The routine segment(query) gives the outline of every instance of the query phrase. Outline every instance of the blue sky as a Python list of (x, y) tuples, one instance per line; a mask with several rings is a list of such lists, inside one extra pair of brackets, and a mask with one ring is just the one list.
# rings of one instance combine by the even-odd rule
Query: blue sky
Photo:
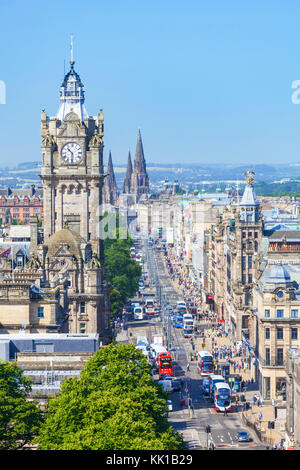
[(114, 164), (126, 163), (129, 148), (134, 155), (138, 128), (141, 128), (146, 162), (175, 163), (231, 163), (238, 164), (300, 162), (300, 106), (292, 103), (292, 82), (300, 78), (300, 1), (254, 0), (250, 1), (216, 0), (188, 0), (184, 2), (176, 0), (151, 1), (123, 0), (91, 0), (87, 2), (76, 0), (52, 0), (48, 2), (33, 1), (0, 0), (0, 34), (1, 44), (0, 79), (6, 83), (6, 105), (0, 105), (0, 166), (12, 166), (25, 161), (40, 160), (40, 113), (43, 106), (50, 117), (56, 115), (59, 103), (59, 88), (63, 79), (64, 59), (68, 68), (70, 34), (74, 35), (75, 70), (79, 73), (85, 86), (87, 111), (91, 115), (96, 115), (100, 107), (104, 108), (105, 128), (105, 162), (111, 149)]

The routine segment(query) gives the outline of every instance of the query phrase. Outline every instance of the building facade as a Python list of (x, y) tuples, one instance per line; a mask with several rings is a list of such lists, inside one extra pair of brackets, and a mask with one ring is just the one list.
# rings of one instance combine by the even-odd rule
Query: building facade
[(70, 70), (64, 78), (60, 91), (60, 104), (57, 116), (49, 118), (43, 109), (41, 116), (41, 134), (42, 164), (41, 175), (44, 203), (43, 226), (42, 232), (38, 229), (38, 217), (31, 217), (30, 228), (31, 257), (24, 270), (13, 269), (0, 283), (0, 319), (2, 332), (11, 333), (11, 329), (21, 328), (26, 324), (25, 331), (30, 332), (44, 332), (97, 333), (102, 341), (109, 341), (111, 334), (109, 323), (110, 308), (109, 289), (104, 277), (104, 254), (100, 223), (102, 212), (104, 174), (103, 167), (103, 147), (104, 121), (102, 108), (96, 117), (89, 117), (84, 104), (84, 91), (82, 82), (71, 60)]

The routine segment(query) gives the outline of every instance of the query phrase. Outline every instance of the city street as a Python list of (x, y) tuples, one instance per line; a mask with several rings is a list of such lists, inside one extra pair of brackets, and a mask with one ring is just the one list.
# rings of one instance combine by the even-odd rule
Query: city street
[[(204, 396), (201, 391), (202, 378), (197, 372), (197, 361), (191, 361), (192, 348), (189, 340), (183, 337), (182, 330), (176, 329), (169, 323), (169, 331), (170, 351), (173, 355), (175, 364), (174, 376), (183, 380), (181, 391), (173, 392), (170, 397), (173, 403), (173, 411), (169, 412), (169, 421), (175, 429), (182, 433), (190, 449), (207, 449), (209, 440), (213, 442), (216, 450), (237, 449), (237, 450), (266, 449), (265, 445), (261, 444), (253, 431), (243, 425), (238, 412), (234, 405), (231, 412), (226, 416), (221, 413), (216, 412), (212, 401)], [(182, 296), (176, 289), (167, 271), (163, 255), (153, 248), (145, 247), (145, 258), (148, 262), (149, 279), (153, 281), (159, 294), (162, 303), (166, 302), (175, 307), (177, 300), (182, 300)], [(146, 335), (150, 342), (153, 335), (167, 333), (168, 325), (163, 326), (163, 311), (160, 316), (140, 321), (129, 321), (126, 334), (129, 342), (135, 343), (135, 337)], [(251, 442), (238, 442), (236, 437), (238, 430), (246, 429), (252, 438)], [(200, 326), (208, 331), (209, 325), (201, 321)], [(211, 433), (207, 434), (204, 428), (209, 424), (211, 428)], [(191, 399), (192, 407), (188, 408), (188, 398)], [(196, 350), (200, 343), (197, 339)], [(181, 405), (184, 398), (185, 404)], [(186, 370), (189, 363), (189, 371)]]

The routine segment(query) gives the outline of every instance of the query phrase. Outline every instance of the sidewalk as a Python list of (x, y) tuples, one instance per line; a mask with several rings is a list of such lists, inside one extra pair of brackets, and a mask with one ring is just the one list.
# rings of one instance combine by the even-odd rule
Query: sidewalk
[[(248, 425), (261, 431), (263, 438), (263, 442), (270, 446), (274, 444), (278, 445), (285, 434), (280, 432), (280, 423), (274, 419), (274, 410), (272, 405), (265, 405), (259, 406), (253, 404), (253, 399), (254, 395), (260, 396), (257, 383), (255, 382), (251, 383), (251, 376), (249, 368), (245, 370), (241, 369), (240, 372), (237, 368), (235, 372), (232, 363), (230, 366), (230, 374), (238, 374), (242, 376), (242, 380), (249, 381), (246, 385), (246, 391), (241, 393), (245, 395), (246, 401), (250, 403), (251, 408), (249, 410), (239, 411), (241, 421)], [(228, 336), (226, 338), (223, 334), (222, 337), (214, 336), (214, 345), (218, 347), (222, 346), (233, 347)], [(208, 338), (206, 336), (206, 347), (210, 352), (212, 349), (212, 337)], [(202, 350), (202, 346), (203, 338), (197, 338), (196, 343), (196, 350)], [(236, 356), (231, 358), (231, 362), (235, 360), (240, 363), (244, 356)], [(275, 429), (268, 429), (268, 421), (275, 421)], [(208, 322), (204, 323), (203, 320), (199, 323), (209, 329), (212, 323)], [(262, 418), (258, 419), (261, 412)]]
[[(280, 425), (279, 420), (274, 420), (274, 410), (272, 405), (263, 405), (259, 407), (253, 404), (253, 396), (256, 395), (261, 399), (259, 392), (257, 383), (251, 383), (251, 376), (249, 368), (234, 371), (234, 367), (230, 364), (230, 374), (237, 374), (241, 375), (244, 382), (249, 381), (246, 385), (246, 391), (243, 393), (247, 402), (249, 402), (251, 407), (249, 410), (239, 410), (240, 419), (243, 423), (261, 432), (263, 438), (263, 442), (271, 447), (274, 444), (278, 445), (284, 436), (284, 432), (280, 432)], [(172, 264), (173, 270), (173, 277), (172, 281), (174, 286), (183, 298), (190, 297), (194, 298), (195, 303), (203, 312), (207, 306), (201, 305), (200, 296), (197, 289), (195, 290), (190, 280), (183, 274), (183, 261), (177, 258), (173, 250), (168, 250), (168, 256)], [(223, 337), (215, 337), (214, 345), (219, 347), (222, 346), (233, 346), (228, 336), (221, 335)], [(198, 337), (195, 342), (195, 351), (201, 351), (203, 339)], [(212, 351), (212, 338), (206, 338), (206, 349)], [(268, 421), (275, 421), (275, 429), (268, 429)], [(243, 356), (231, 357), (231, 361), (235, 360), (240, 364)], [(202, 319), (199, 324), (210, 328), (211, 322), (203, 323)], [(261, 412), (262, 418), (258, 419)], [(168, 271), (165, 263), (165, 270)], [(240, 408), (242, 408), (240, 401)]]

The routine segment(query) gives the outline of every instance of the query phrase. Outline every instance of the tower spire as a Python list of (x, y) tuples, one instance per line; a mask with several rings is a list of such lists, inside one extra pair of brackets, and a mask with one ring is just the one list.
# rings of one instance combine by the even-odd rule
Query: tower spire
[(74, 59), (73, 42), (73, 34), (70, 41), (70, 63), (71, 67), (69, 72), (65, 74), (63, 82), (60, 89), (60, 104), (59, 109), (56, 116), (60, 121), (64, 121), (65, 116), (72, 111), (77, 115), (81, 122), (82, 122), (89, 117), (86, 109), (84, 103), (85, 99), (84, 94), (84, 87), (79, 75), (78, 75), (74, 69), (74, 65), (75, 63)]
[(130, 150), (128, 156), (126, 175), (125, 176), (123, 188), (123, 193), (127, 193), (126, 194), (130, 193), (131, 189), (131, 184), (132, 168), (132, 164)]
[(107, 175), (105, 179), (104, 186), (104, 198), (105, 202), (114, 205), (117, 203), (117, 186), (114, 172), (112, 160), (111, 151), (109, 151), (109, 155), (107, 169)]
[(146, 162), (144, 156), (142, 140), (140, 129), (139, 128), (138, 133), (136, 152), (134, 162), (134, 166), (131, 179), (131, 192), (137, 195), (137, 199), (142, 194), (149, 193), (149, 179), (146, 168)]

